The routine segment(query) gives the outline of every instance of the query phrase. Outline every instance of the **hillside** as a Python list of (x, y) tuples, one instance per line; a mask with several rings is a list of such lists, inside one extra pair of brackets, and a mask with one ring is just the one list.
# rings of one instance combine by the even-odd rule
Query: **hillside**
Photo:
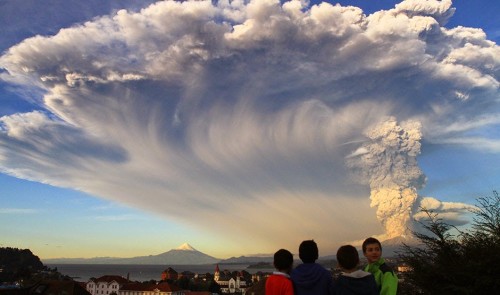
[(176, 248), (156, 255), (140, 256), (128, 258), (105, 257), (85, 258), (66, 258), (44, 259), (45, 264), (143, 264), (156, 265), (154, 264), (163, 265), (188, 265), (213, 264), (219, 262), (220, 260), (197, 250), (190, 245), (186, 243)]
[(6, 247), (8, 248), (0, 248), (0, 269), (2, 270), (0, 273), (0, 282), (9, 282), (14, 281), (20, 278), (29, 278), (32, 273), (43, 270), (44, 266), (40, 259), (29, 250), (27, 249), (22, 249), (12, 248)]

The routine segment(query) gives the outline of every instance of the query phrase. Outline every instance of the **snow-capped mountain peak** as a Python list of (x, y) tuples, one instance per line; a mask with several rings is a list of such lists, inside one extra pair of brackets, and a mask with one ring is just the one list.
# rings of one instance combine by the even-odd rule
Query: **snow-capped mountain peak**
[[(98, 263), (103, 264), (131, 264), (172, 265), (190, 265), (213, 264), (218, 263), (221, 259), (210, 256), (195, 249), (186, 242), (175, 249), (172, 249), (166, 252), (156, 255), (140, 256), (129, 258), (115, 258), (111, 257), (103, 258), (77, 259), (59, 259), (59, 263), (73, 263), (96, 264)], [(67, 262), (61, 262), (63, 261), (69, 261)]]
[(174, 250), (178, 250), (193, 251), (197, 251), (197, 250), (193, 248), (190, 244), (186, 243), (185, 243), (181, 245)]

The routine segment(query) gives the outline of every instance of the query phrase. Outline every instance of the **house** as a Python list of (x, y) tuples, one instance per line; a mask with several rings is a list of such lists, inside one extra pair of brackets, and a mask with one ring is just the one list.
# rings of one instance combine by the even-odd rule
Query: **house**
[(264, 277), (247, 289), (245, 293), (247, 295), (265, 295), (265, 286), (267, 278), (265, 277)]
[(265, 286), (267, 278), (273, 273), (259, 271), (257, 272), (251, 276), (253, 284), (246, 290), (245, 294), (248, 295), (265, 295)]
[(148, 295), (152, 294), (157, 295), (183, 295), (186, 291), (182, 291), (179, 287), (170, 284), (166, 282), (162, 282), (157, 284), (151, 283), (130, 283), (125, 285), (119, 290), (118, 295)]
[(178, 272), (173, 269), (170, 267), (168, 268), (162, 272), (161, 276), (161, 280), (163, 281), (168, 280), (177, 280), (178, 278)]
[(190, 271), (186, 271), (182, 272), (179, 276), (179, 279), (184, 278), (188, 279), (192, 279), (195, 278), (196, 274)]
[(221, 293), (226, 294), (245, 294), (246, 290), (250, 284), (251, 280), (251, 276), (246, 272), (230, 272), (226, 270), (222, 272), (220, 272), (218, 264), (217, 263), (215, 270), (214, 276), (214, 280), (220, 287)]
[(130, 282), (129, 280), (120, 276), (112, 275), (106, 275), (96, 279), (92, 277), (86, 284), (86, 290), (93, 295), (99, 295), (118, 294), (118, 292), (122, 286)]
[(272, 274), (273, 273), (259, 271), (255, 273), (251, 276), (251, 279), (254, 284), (255, 283), (262, 281), (260, 280), (265, 280), (268, 276)]

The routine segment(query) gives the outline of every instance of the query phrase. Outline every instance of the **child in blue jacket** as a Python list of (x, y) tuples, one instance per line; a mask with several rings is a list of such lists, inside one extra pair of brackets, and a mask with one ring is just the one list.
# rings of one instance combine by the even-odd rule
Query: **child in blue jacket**
[(315, 262), (319, 256), (317, 244), (312, 240), (306, 240), (301, 243), (299, 247), (299, 258), (304, 262), (291, 271), (291, 277), (295, 291), (295, 295), (329, 295), (333, 294), (333, 277), (330, 271), (319, 264)]
[(359, 257), (357, 249), (351, 245), (344, 245), (339, 248), (336, 256), (338, 265), (343, 271), (340, 275), (335, 284), (335, 295), (379, 295), (374, 276), (371, 273), (358, 269), (359, 263)]

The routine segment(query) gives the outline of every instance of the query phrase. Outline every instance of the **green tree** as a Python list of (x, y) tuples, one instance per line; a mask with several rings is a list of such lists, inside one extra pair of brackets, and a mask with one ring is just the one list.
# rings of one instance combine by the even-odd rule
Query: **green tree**
[[(426, 221), (420, 223), (428, 233), (412, 232), (422, 245), (416, 246), (404, 244), (399, 254), (399, 258), (410, 267), (410, 271), (404, 276), (404, 280), (401, 285), (401, 293), (412, 294), (495, 294), (500, 288), (500, 284), (498, 268), (500, 264), (500, 197), (495, 190), (492, 197), (479, 198), (476, 209), (471, 210), (473, 217), (472, 228), (467, 231), (461, 231), (443, 221), (438, 214), (426, 209), (421, 209), (428, 217)], [(452, 234), (452, 229), (456, 230), (457, 234)]]
[(190, 287), (190, 279), (186, 277), (181, 277), (181, 278), (177, 280), (176, 284), (182, 289), (187, 290), (191, 290)]
[(209, 282), (208, 291), (212, 293), (213, 294), (221, 294), (221, 288), (219, 284), (215, 281), (214, 282), (213, 280)]

